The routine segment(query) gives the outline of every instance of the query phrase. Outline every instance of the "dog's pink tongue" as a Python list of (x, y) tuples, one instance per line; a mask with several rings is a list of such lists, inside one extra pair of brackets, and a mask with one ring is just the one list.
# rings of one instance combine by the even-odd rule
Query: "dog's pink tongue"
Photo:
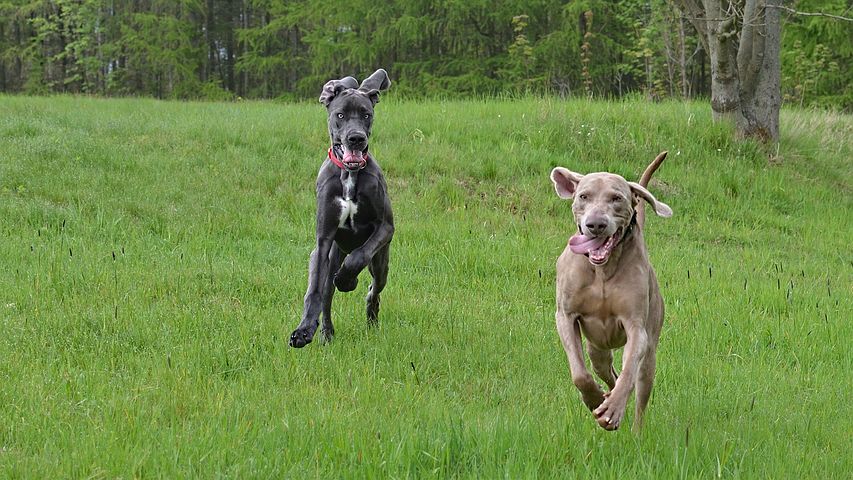
[(574, 253), (579, 254), (585, 254), (591, 251), (599, 248), (607, 241), (607, 237), (588, 237), (579, 233), (577, 233), (570, 238), (569, 243), (570, 250)]
[(352, 151), (345, 151), (344, 156), (342, 160), (344, 163), (351, 164), (355, 164), (359, 163), (363, 161), (363, 155), (361, 151), (354, 150)]

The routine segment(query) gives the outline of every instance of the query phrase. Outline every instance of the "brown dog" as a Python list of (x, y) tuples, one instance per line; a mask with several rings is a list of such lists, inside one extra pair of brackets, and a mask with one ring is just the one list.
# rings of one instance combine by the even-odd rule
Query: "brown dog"
[[(578, 232), (570, 238), (569, 243), (557, 262), (557, 300), (556, 323), (569, 363), (573, 382), (580, 391), (584, 402), (593, 413), (599, 425), (608, 430), (616, 430), (621, 423), (629, 396), (636, 387), (637, 393), (634, 427), (638, 430), (642, 423), (642, 415), (650, 397), (655, 371), (656, 351), (663, 321), (664, 308), (655, 273), (649, 261), (642, 233), (644, 216), (642, 200), (648, 202), (659, 216), (671, 217), (671, 208), (657, 199), (644, 187), (667, 154), (663, 151), (647, 168), (639, 183), (629, 182), (619, 175), (607, 173), (578, 174), (561, 167), (554, 168), (550, 174), (557, 193), (562, 199), (573, 199), (572, 209)], [(589, 355), (594, 371), (610, 389), (606, 394), (587, 370), (582, 351), (581, 331), (586, 338)], [(624, 346), (622, 372), (618, 376), (614, 369), (612, 350)]]

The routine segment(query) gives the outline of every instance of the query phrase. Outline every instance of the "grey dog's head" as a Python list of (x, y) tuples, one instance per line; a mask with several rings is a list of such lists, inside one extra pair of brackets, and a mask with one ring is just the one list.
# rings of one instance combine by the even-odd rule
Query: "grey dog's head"
[[(383, 69), (378, 69), (359, 85), (356, 79), (350, 76), (337, 80), (330, 80), (324, 86), (319, 101), (327, 107), (328, 113), (328, 128), (332, 146), (340, 145), (343, 150), (345, 159), (358, 158), (366, 155), (373, 119), (374, 106), (379, 100), (380, 91), (386, 90), (391, 84), (387, 72)], [(346, 159), (345, 164), (349, 163)]]

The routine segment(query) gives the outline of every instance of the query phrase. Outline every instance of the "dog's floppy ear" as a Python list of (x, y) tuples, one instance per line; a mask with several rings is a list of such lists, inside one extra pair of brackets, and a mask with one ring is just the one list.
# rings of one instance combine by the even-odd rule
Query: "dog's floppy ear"
[(672, 209), (664, 203), (657, 200), (648, 190), (637, 183), (633, 182), (628, 182), (631, 189), (634, 194), (641, 199), (646, 201), (651, 205), (658, 216), (670, 218), (673, 214)]
[(391, 84), (390, 80), (386, 71), (380, 68), (376, 70), (373, 74), (364, 80), (358, 90), (364, 92), (370, 99), (374, 105), (379, 102), (379, 93), (389, 88)]
[(570, 171), (568, 169), (561, 167), (555, 167), (552, 171), (550, 177), (557, 193), (560, 198), (567, 199), (573, 198), (575, 192), (578, 184), (583, 177), (583, 175)]
[(358, 87), (358, 83), (356, 79), (350, 75), (341, 79), (328, 81), (323, 88), (319, 100), (327, 108), (334, 98), (342, 91), (348, 89), (353, 89)]

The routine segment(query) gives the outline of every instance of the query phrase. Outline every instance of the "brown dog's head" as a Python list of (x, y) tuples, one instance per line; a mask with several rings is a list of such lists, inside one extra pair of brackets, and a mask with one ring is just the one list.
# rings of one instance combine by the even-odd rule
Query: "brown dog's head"
[(669, 206), (659, 201), (646, 189), (637, 183), (629, 182), (619, 175), (608, 173), (595, 173), (582, 175), (558, 166), (551, 171), (551, 179), (559, 196), (564, 199), (573, 199), (572, 209), (579, 232), (570, 238), (569, 245), (571, 251), (578, 254), (587, 254), (592, 265), (604, 265), (629, 228), (634, 217), (636, 208), (641, 200), (647, 201), (658, 215), (664, 217), (672, 217), (672, 211)]

